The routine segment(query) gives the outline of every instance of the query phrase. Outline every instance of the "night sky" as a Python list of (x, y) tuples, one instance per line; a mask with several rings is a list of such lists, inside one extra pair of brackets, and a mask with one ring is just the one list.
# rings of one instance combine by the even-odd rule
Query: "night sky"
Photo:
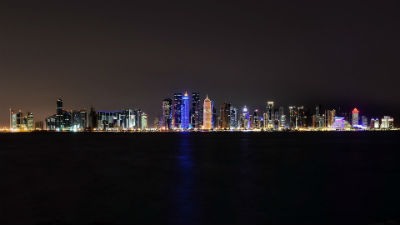
[(161, 114), (161, 100), (179, 91), (199, 91), (204, 99), (206, 93), (219, 105), (226, 100), (240, 107), (246, 104), (251, 109), (257, 108), (264, 109), (266, 100), (274, 100), (277, 105), (300, 105), (312, 106), (320, 104), (330, 107), (341, 105), (345, 108), (358, 107), (362, 113), (373, 115), (389, 114), (398, 119), (400, 114), (400, 92), (398, 88), (400, 80), (400, 27), (398, 7), (388, 1), (278, 1), (238, 4), (228, 2), (216, 4), (188, 1), (174, 4), (169, 1), (140, 3), (136, 1), (114, 1), (32, 1), (13, 3), (0, 2), (0, 74), (1, 78), (0, 113), (0, 126), (8, 126), (8, 108), (32, 111), (38, 120), (55, 113), (56, 99), (62, 95), (66, 109), (79, 109), (93, 106), (98, 110), (116, 110), (124, 108), (140, 108), (150, 114), (150, 125), (154, 117)]

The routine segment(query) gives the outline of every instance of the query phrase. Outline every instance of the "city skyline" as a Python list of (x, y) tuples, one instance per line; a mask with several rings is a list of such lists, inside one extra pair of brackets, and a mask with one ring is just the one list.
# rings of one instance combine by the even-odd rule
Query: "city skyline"
[(201, 95), (198, 91), (190, 94), (187, 90), (183, 92), (177, 92), (173, 94), (173, 99), (167, 97), (162, 100), (160, 106), (161, 116), (154, 116), (154, 122), (149, 121), (150, 116), (139, 107), (129, 108), (121, 108), (117, 110), (97, 110), (91, 105), (90, 110), (82, 109), (65, 110), (63, 99), (57, 98), (55, 114), (47, 116), (44, 121), (35, 118), (34, 113), (27, 110), (26, 114), (20, 110), (9, 109), (9, 131), (30, 131), (37, 130), (60, 131), (138, 131), (154, 130), (165, 131), (180, 130), (184, 131), (195, 130), (250, 130), (271, 131), (294, 130), (343, 130), (392, 129), (396, 127), (394, 117), (386, 113), (381, 116), (373, 115), (365, 111), (359, 111), (356, 106), (351, 111), (345, 108), (335, 108), (318, 104), (313, 107), (298, 105), (283, 106), (271, 100), (265, 102), (264, 107), (254, 108), (243, 106), (239, 106), (226, 102), (218, 105), (207, 94), (201, 106)]
[[(374, 107), (376, 106), (369, 104), (362, 105), (358, 104), (353, 105), (349, 104), (330, 104), (328, 103), (324, 104), (318, 103), (304, 104), (300, 103), (296, 104), (284, 104), (279, 101), (275, 100), (271, 103), (276, 105), (276, 107), (283, 107), (285, 111), (289, 112), (291, 106), (302, 106), (309, 110), (313, 111), (316, 106), (321, 106), (325, 109), (335, 109), (341, 112), (350, 114), (354, 108), (362, 109), (364, 116), (380, 118), (384, 116), (390, 115), (396, 119), (395, 125), (398, 124), (400, 112), (384, 110), (391, 107), (385, 106)], [(151, 104), (153, 108), (157, 108), (156, 111), (151, 113), (139, 105), (127, 104), (123, 104), (123, 106), (116, 106), (113, 108), (102, 108), (95, 105), (78, 106), (73, 100), (67, 99), (68, 103), (65, 109), (67, 111), (85, 110), (89, 111), (92, 108), (102, 111), (109, 111), (107, 112), (117, 111), (125, 109), (139, 109), (148, 113), (149, 123), (152, 124), (155, 118), (160, 119), (163, 117), (163, 111), (156, 102)], [(193, 98), (192, 94), (196, 95), (196, 100), (200, 102), (201, 107), (204, 100), (208, 94), (203, 95), (203, 94), (197, 91), (191, 92), (187, 90), (174, 92), (175, 94), (166, 95), (164, 100), (171, 99), (171, 113), (175, 110), (174, 107), (181, 108), (181, 105), (175, 107), (176, 101), (176, 95), (180, 95), (177, 98), (182, 99), (185, 94), (189, 94), (189, 116), (192, 117), (192, 112), (196, 106), (193, 105)], [(33, 113), (35, 117), (35, 121), (43, 121), (57, 108), (54, 108), (54, 98), (51, 103), (53, 103), (50, 111), (39, 110), (40, 114), (25, 107), (21, 107), (17, 108), (13, 107), (8, 108), (6, 117), (0, 118), (3, 123), (0, 127), (8, 127), (10, 123), (9, 116), (10, 109), (15, 112), (19, 111), (29, 113)], [(259, 110), (263, 114), (265, 110), (272, 98), (262, 103), (250, 104), (246, 103), (240, 104), (236, 104), (237, 101), (223, 101), (217, 102), (218, 96), (216, 96), (211, 100), (216, 108), (218, 116), (220, 113), (220, 107), (227, 103), (240, 109), (245, 106), (251, 110)], [(180, 127), (180, 125), (172, 124), (175, 127)], [(190, 124), (194, 118), (189, 118)], [(65, 99), (60, 96), (58, 99)], [(251, 103), (255, 101), (247, 101)], [(179, 114), (179, 119), (182, 117)]]
[(153, 116), (159, 116), (159, 98), (185, 89), (211, 95), (218, 105), (227, 102), (237, 105), (261, 108), (267, 99), (272, 99), (282, 105), (309, 105), (319, 104), (351, 108), (356, 106), (378, 117), (384, 111), (398, 119), (400, 111), (398, 85), (400, 81), (398, 62), (399, 42), (398, 21), (396, 8), (388, 2), (377, 7), (374, 1), (365, 1), (361, 4), (353, 2), (333, 5), (325, 2), (262, 2), (255, 4), (190, 3), (178, 4), (171, 2), (158, 4), (101, 1), (69, 2), (40, 1), (42, 2), (2, 2), (0, 9), (0, 25), (3, 31), (0, 40), (1, 55), (0, 74), (2, 79), (0, 101), (0, 126), (8, 126), (8, 108), (34, 112), (37, 118), (44, 119), (53, 108), (52, 100), (60, 96), (70, 103), (70, 109), (97, 107), (103, 109), (115, 109), (139, 106)]

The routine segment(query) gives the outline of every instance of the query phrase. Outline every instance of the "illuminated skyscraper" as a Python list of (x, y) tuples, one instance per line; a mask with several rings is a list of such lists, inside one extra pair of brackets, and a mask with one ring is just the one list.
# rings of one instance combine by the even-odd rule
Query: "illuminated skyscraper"
[(352, 112), (352, 126), (359, 125), (359, 112), (357, 108), (354, 108)]
[(268, 123), (269, 117), (268, 116), (268, 112), (264, 112), (266, 113), (263, 113), (263, 127), (264, 129), (268, 129)]
[(182, 109), (182, 93), (175, 93), (174, 95), (173, 112), (173, 120), (174, 122), (173, 126), (175, 129), (180, 128), (181, 128)]
[(274, 119), (274, 102), (272, 101), (268, 101), (267, 103), (267, 107), (268, 123), (268, 127), (271, 128), (273, 127)]
[(163, 100), (162, 105), (162, 115), (163, 113), (162, 121), (163, 125), (162, 123), (163, 128), (167, 130), (171, 130), (172, 128), (172, 100), (169, 98), (167, 98)]
[(289, 106), (289, 129), (295, 129), (299, 128), (297, 126), (297, 118), (298, 120), (297, 115), (297, 110), (296, 106)]
[(259, 110), (257, 109), (255, 109), (253, 113), (253, 115), (251, 123), (251, 128), (254, 129), (259, 129), (260, 127), (260, 121)]
[(137, 109), (133, 111), (134, 116), (135, 120), (135, 124), (134, 125), (135, 129), (141, 129), (142, 127), (142, 115), (143, 111), (142, 113), (141, 109)]
[(203, 129), (206, 130), (211, 130), (212, 128), (212, 105), (211, 101), (207, 96), (205, 100), (204, 99), (203, 108)]
[(141, 115), (140, 121), (141, 119), (141, 125), (140, 129), (142, 130), (146, 130), (148, 127), (148, 117), (146, 113), (144, 111)]
[(392, 117), (388, 116), (385, 116), (381, 119), (381, 123), (380, 128), (383, 129), (393, 129), (394, 127), (394, 119)]
[(247, 129), (251, 128), (250, 127), (250, 115), (247, 107), (245, 105), (244, 108), (242, 110), (241, 120), (241, 124), (242, 128)]
[(282, 129), (286, 128), (286, 116), (284, 112), (284, 107), (279, 107), (279, 119), (280, 125), (278, 126)]
[(231, 104), (229, 103), (223, 103), (220, 108), (220, 118), (221, 122), (220, 127), (221, 129), (228, 130), (230, 129), (231, 115)]
[(327, 127), (332, 128), (333, 128), (333, 125), (335, 121), (336, 114), (336, 110), (334, 109), (330, 110), (327, 110), (327, 111), (326, 115), (327, 113), (326, 119), (327, 117)]
[(64, 110), (63, 109), (63, 103), (62, 99), (58, 99), (57, 102), (56, 114), (50, 117), (46, 118), (46, 125), (48, 130), (63, 131), (67, 131), (71, 129), (71, 125), (72, 117), (71, 113)]
[(231, 105), (230, 112), (231, 110), (230, 117), (230, 129), (237, 129), (238, 127), (238, 112), (237, 108), (236, 108), (232, 106)]
[(182, 96), (181, 113), (181, 128), (186, 130), (190, 128), (190, 100), (189, 96), (187, 92), (186, 91), (183, 97)]
[(308, 126), (308, 115), (307, 117), (308, 113), (306, 111), (305, 107), (303, 106), (299, 106), (298, 108), (299, 122), (298, 120), (299, 124), (299, 128), (300, 127), (304, 128)]
[(194, 92), (193, 94), (192, 92), (192, 100), (191, 119), (191, 124), (192, 128), (196, 129), (200, 129), (201, 128), (202, 120), (201, 108), (200, 95), (198, 92)]

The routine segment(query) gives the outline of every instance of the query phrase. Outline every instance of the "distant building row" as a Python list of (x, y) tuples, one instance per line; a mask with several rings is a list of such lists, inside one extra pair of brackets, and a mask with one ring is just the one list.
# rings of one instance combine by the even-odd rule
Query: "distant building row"
[(379, 119), (373, 119), (369, 122), (367, 116), (362, 116), (360, 122), (360, 115), (358, 109), (355, 108), (350, 114), (341, 112), (337, 113), (335, 109), (323, 110), (321, 106), (316, 106), (313, 114), (303, 106), (289, 106), (287, 115), (284, 107), (280, 107), (276, 108), (274, 101), (266, 101), (266, 108), (264, 112), (256, 109), (251, 113), (245, 105), (241, 111), (229, 103), (224, 103), (220, 106), (218, 114), (213, 101), (206, 97), (201, 105), (200, 96), (199, 92), (194, 92), (191, 99), (186, 91), (185, 94), (179, 93), (175, 93), (173, 99), (167, 98), (162, 101), (162, 116), (158, 125), (158, 129), (163, 130), (209, 130), (213, 129), (218, 130), (294, 130), (303, 129), (324, 130), (328, 129), (332, 130), (367, 129), (394, 129), (394, 118), (386, 116), (379, 121)]
[(56, 114), (46, 118), (46, 129), (50, 131), (94, 131), (92, 130), (104, 131), (137, 130), (144, 130), (148, 128), (147, 115), (139, 109), (137, 110), (128, 109), (119, 111), (100, 111), (96, 112), (93, 107), (88, 113), (86, 110), (79, 110), (67, 111), (63, 109), (63, 103), (62, 99), (57, 99), (57, 105)]

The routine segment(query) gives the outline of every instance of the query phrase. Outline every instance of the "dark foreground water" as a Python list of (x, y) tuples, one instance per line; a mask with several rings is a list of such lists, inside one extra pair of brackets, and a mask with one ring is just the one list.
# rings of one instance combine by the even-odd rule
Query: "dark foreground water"
[(382, 222), (399, 221), (400, 213), (400, 132), (361, 132), (331, 133), (168, 133), (126, 134), (84, 133), (78, 134), (58, 133), (0, 134), (0, 224), (239, 224), (373, 224)]

